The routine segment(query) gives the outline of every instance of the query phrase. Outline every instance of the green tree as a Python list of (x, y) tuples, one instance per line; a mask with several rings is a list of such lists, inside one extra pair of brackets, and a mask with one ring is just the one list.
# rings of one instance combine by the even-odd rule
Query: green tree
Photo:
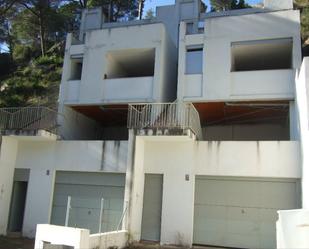
[(0, 106), (25, 106), (33, 104), (38, 104), (50, 106), (54, 106), (57, 101), (59, 83), (61, 78), (62, 62), (63, 62), (61, 56), (53, 55), (49, 56), (40, 57), (34, 60), (26, 66), (19, 66), (15, 72), (10, 75), (10, 77), (0, 81)]
[[(139, 14), (139, 8), (140, 0), (91, 0), (87, 0), (87, 7), (92, 7), (101, 6), (103, 7), (103, 11), (108, 18), (109, 22), (115, 22), (123, 20), (131, 20), (137, 18)], [(140, 10), (142, 13), (143, 7), (143, 3)]]
[(145, 17), (145, 19), (153, 19), (155, 17), (153, 9), (148, 9), (150, 10), (147, 10)]
[(301, 33), (303, 44), (304, 46), (309, 45), (309, 1), (307, 0), (295, 0), (294, 3), (295, 8), (299, 10), (300, 10), (301, 22)]
[[(27, 20), (31, 20), (31, 23), (26, 23), (33, 27), (36, 26), (35, 30), (39, 39), (41, 51), (42, 56), (44, 56), (46, 52), (46, 41), (48, 34), (48, 30), (50, 23), (56, 20), (54, 17), (55, 11), (55, 7), (57, 7), (61, 0), (17, 0), (0, 0), (0, 12), (2, 16), (7, 16), (10, 10), (15, 9), (16, 14), (16, 18), (20, 17), (20, 15)], [(15, 22), (15, 16), (11, 21)]]
[(211, 8), (212, 11), (225, 11), (235, 9), (251, 8), (250, 7), (248, 4), (246, 4), (244, 0), (210, 0)]
[(78, 2), (74, 1), (72, 2), (68, 2), (67, 4), (63, 5), (60, 6), (58, 10), (59, 15), (60, 16), (58, 17), (62, 19), (64, 31), (66, 31), (66, 32), (74, 30), (78, 28), (80, 15), (82, 8), (80, 4)]

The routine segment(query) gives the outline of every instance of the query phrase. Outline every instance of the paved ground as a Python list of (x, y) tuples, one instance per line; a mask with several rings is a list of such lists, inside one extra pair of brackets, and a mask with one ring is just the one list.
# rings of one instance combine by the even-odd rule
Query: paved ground
[[(150, 242), (143, 242), (141, 245), (141, 243), (128, 246), (127, 249), (184, 249), (189, 247), (173, 246), (160, 246), (159, 244), (155, 244)], [(191, 249), (227, 249), (225, 248), (217, 247), (203, 246), (193, 246), (193, 248)]]
[(2, 236), (0, 236), (0, 249), (33, 249), (34, 247), (34, 240), (25, 238), (10, 238)]
[[(0, 249), (33, 249), (34, 247), (34, 241), (33, 239), (23, 238), (16, 238), (0, 236)], [(128, 246), (127, 249), (182, 249), (185, 247), (167, 246), (161, 246), (157, 244), (149, 243), (145, 243), (143, 244), (139, 244), (131, 246)], [(225, 248), (214, 247), (194, 246), (193, 249), (223, 249)]]

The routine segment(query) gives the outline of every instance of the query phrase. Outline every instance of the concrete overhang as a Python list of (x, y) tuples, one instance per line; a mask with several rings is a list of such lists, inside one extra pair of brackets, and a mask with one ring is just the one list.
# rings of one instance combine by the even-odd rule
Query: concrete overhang
[(71, 106), (74, 110), (98, 122), (104, 126), (126, 126), (127, 122), (128, 109), (128, 105), (126, 104), (121, 104), (117, 105), (105, 105), (97, 106), (99, 105), (77, 106)]
[(199, 113), (200, 119), (202, 125), (234, 124), (244, 123), (279, 122), (279, 123), (283, 122), (288, 118), (289, 114), (289, 101), (243, 101), (241, 102), (216, 102), (198, 103), (194, 103), (195, 107)]

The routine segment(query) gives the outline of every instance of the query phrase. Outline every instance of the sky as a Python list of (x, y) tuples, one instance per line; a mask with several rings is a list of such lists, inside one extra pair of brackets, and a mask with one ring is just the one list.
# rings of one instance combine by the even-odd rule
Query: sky
[[(156, 6), (170, 5), (175, 3), (175, 0), (146, 0), (145, 2), (145, 6), (144, 13), (146, 13), (148, 9), (153, 9), (155, 11)], [(262, 0), (246, 0), (246, 3), (250, 4), (254, 4), (262, 2)], [(203, 0), (203, 1), (207, 6), (211, 5), (209, 3), (209, 0)]]

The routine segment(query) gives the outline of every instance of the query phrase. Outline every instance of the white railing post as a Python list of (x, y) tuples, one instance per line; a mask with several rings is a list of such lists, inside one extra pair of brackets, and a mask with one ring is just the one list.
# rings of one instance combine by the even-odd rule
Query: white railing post
[(71, 196), (68, 196), (67, 205), (66, 211), (65, 222), (65, 226), (67, 227), (69, 222), (69, 218), (71, 206)]
[(103, 217), (104, 203), (104, 198), (101, 199), (100, 207), (100, 211), (99, 224), (99, 233), (101, 233), (102, 229)]
[(125, 208), (122, 214), (118, 224), (117, 227), (117, 229), (115, 230), (119, 231), (120, 229), (120, 227), (123, 221), (125, 215), (126, 215), (128, 207), (128, 201), (126, 201), (125, 204)]

